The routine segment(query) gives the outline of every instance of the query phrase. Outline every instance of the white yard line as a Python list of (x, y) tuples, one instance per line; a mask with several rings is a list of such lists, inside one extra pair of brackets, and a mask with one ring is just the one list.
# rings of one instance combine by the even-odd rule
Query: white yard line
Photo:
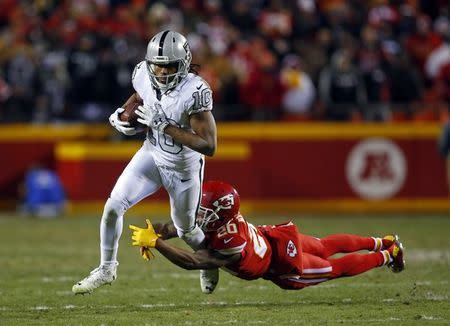
[(188, 272), (171, 272), (169, 273), (163, 273), (153, 274), (152, 277), (155, 278), (159, 279), (161, 278), (165, 279), (169, 278), (178, 279), (198, 279), (199, 277), (200, 276), (196, 273)]
[(62, 275), (63, 276), (51, 277), (43, 277), (39, 280), (43, 283), (50, 283), (63, 282), (72, 281), (73, 279), (73, 277), (72, 276)]
[(53, 307), (45, 306), (36, 306), (28, 308), (31, 310), (35, 310), (39, 311), (44, 310), (50, 310), (54, 309)]
[(414, 248), (409, 250), (408, 247), (405, 247), (405, 258), (406, 262), (442, 262), (442, 263), (446, 262), (450, 262), (450, 249), (418, 249)]

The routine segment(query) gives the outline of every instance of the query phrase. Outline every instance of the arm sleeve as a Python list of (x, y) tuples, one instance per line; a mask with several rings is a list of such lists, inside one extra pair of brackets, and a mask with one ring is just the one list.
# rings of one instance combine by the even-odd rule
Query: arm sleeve
[(247, 243), (245, 239), (238, 235), (234, 234), (230, 235), (220, 238), (216, 238), (212, 241), (211, 245), (212, 249), (225, 256), (232, 255), (239, 253), (243, 251)]

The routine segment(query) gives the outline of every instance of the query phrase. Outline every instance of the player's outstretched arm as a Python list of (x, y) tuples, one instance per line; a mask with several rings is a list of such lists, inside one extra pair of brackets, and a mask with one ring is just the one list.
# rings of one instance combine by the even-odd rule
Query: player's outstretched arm
[(163, 223), (153, 223), (153, 226), (156, 233), (160, 235), (163, 240), (167, 240), (173, 238), (178, 237), (176, 228), (175, 227), (172, 220), (171, 222)]
[[(141, 228), (130, 224), (129, 227), (132, 231), (132, 245), (147, 248), (155, 248), (164, 256), (173, 263), (185, 269), (191, 270), (194, 269), (211, 269), (221, 267), (238, 261), (241, 257), (240, 253), (228, 256), (221, 255), (210, 250), (204, 249), (192, 252), (176, 247), (161, 239), (159, 233), (158, 235), (150, 221), (146, 219), (147, 228)], [(147, 259), (142, 252), (141, 253), (146, 261), (154, 257)]]
[(164, 132), (172, 137), (176, 141), (202, 154), (209, 156), (213, 156), (216, 150), (217, 144), (217, 134), (215, 121), (211, 111), (205, 111), (190, 115), (190, 123), (192, 128), (195, 133), (192, 133), (172, 125), (167, 126), (164, 130)]
[(224, 256), (217, 254), (210, 250), (202, 249), (195, 252), (190, 252), (186, 250), (173, 246), (160, 238), (158, 238), (155, 244), (155, 248), (172, 263), (184, 269), (190, 270), (203, 269), (212, 269), (221, 267), (238, 261), (241, 257), (241, 253), (228, 256)]

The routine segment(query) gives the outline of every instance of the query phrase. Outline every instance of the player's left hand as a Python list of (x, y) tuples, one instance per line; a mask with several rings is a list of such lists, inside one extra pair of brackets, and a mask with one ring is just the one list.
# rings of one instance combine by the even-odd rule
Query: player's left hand
[(152, 127), (162, 133), (163, 133), (165, 128), (170, 125), (170, 124), (160, 104), (159, 103), (155, 103), (152, 109), (153, 111)]
[(156, 102), (153, 106), (149, 107), (139, 106), (135, 113), (140, 117), (137, 121), (154, 129), (162, 133), (166, 127), (170, 125), (170, 124), (165, 115), (160, 104)]
[(135, 112), (135, 113), (140, 117), (136, 120), (140, 123), (149, 127), (151, 127), (151, 124), (153, 116), (153, 112), (151, 108), (152, 107), (139, 105)]
[(154, 248), (156, 243), (156, 241), (159, 237), (159, 236), (155, 231), (151, 222), (147, 219), (146, 218), (147, 228), (145, 229), (133, 225), (129, 225), (129, 229), (133, 230), (132, 237), (132, 241), (133, 239), (132, 245), (135, 246), (150, 248)]

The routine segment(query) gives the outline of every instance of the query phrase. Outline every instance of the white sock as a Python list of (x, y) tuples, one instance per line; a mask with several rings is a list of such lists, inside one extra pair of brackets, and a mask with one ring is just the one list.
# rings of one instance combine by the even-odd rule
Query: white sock
[(196, 250), (201, 249), (205, 247), (205, 236), (202, 230), (198, 226), (194, 226), (196, 227), (191, 231), (187, 233), (183, 233), (179, 230), (177, 230), (177, 232), (178, 236), (182, 239), (194, 250)]
[(117, 264), (117, 255), (119, 244), (119, 240), (122, 232), (123, 226), (123, 215), (114, 220), (113, 222), (110, 218), (107, 224), (104, 218), (102, 218), (100, 226), (100, 237), (101, 265), (111, 263)]
[(383, 254), (384, 262), (383, 264), (386, 265), (389, 263), (390, 263), (394, 260), (393, 259), (389, 253), (388, 250), (384, 250), (380, 252)]
[(374, 247), (372, 251), (378, 252), (376, 251), (381, 251), (382, 247), (382, 240), (383, 239), (379, 238), (372, 237), (372, 238), (374, 241)]

